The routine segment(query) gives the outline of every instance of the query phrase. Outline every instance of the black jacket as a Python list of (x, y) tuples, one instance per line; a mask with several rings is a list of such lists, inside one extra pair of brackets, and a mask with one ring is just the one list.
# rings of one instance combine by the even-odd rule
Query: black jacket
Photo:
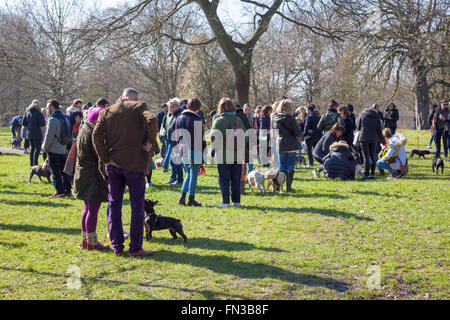
[(294, 117), (289, 114), (275, 114), (273, 121), (273, 129), (278, 129), (278, 136), (277, 140), (279, 147), (279, 152), (286, 152), (300, 150), (299, 138), (303, 135), (299, 128)]
[[(399, 119), (399, 114), (398, 109), (394, 108), (395, 109), (391, 110), (389, 108), (385, 110), (383, 115), (384, 125), (385, 128), (396, 129), (397, 127), (397, 122)], [(388, 119), (390, 117), (393, 119)]]
[(41, 128), (46, 126), (45, 118), (38, 107), (31, 106), (26, 112), (23, 119), (23, 125), (26, 131), (25, 136), (31, 139), (43, 139), (42, 129)]
[(156, 116), (158, 120), (158, 133), (160, 129), (166, 114), (162, 109), (160, 112), (158, 112)]
[(330, 147), (336, 140), (336, 136), (329, 132), (326, 132), (322, 137), (316, 145), (313, 151), (313, 153), (314, 157), (318, 158), (323, 159), (328, 155), (330, 151)]
[(384, 136), (383, 138), (382, 131), (381, 122), (378, 115), (377, 111), (373, 109), (365, 109), (358, 119), (357, 124), (357, 129), (360, 133), (359, 135), (358, 142), (375, 143), (379, 141), (384, 141)]
[(338, 122), (340, 118), (340, 114), (338, 113), (336, 109), (332, 108), (327, 110), (329, 111), (321, 117), (319, 122), (317, 126), (317, 129), (321, 132), (328, 132), (334, 125), (334, 124)]
[(340, 123), (345, 127), (345, 132), (340, 138), (340, 140), (345, 140), (350, 147), (353, 143), (354, 137), (354, 132), (353, 134), (354, 128), (354, 124), (352, 119), (349, 115), (349, 117), (345, 117), (340, 119)]
[(327, 178), (340, 178), (345, 180), (354, 179), (355, 175), (356, 160), (352, 154), (348, 145), (340, 142), (336, 142), (330, 146), (330, 153), (327, 157), (323, 165), (324, 170), (322, 175)]
[(304, 140), (315, 139), (316, 139), (316, 141), (321, 138), (322, 134), (321, 133), (317, 128), (318, 122), (319, 124), (320, 118), (314, 113), (307, 115), (305, 121), (303, 134), (304, 136)]

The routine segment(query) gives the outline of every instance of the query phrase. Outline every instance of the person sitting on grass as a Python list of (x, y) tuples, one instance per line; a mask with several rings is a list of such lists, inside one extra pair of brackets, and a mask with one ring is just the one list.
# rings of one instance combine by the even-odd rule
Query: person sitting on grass
[(383, 134), (389, 142), (387, 147), (383, 150), (381, 155), (381, 159), (377, 161), (377, 165), (380, 170), (387, 170), (392, 174), (387, 178), (400, 178), (404, 176), (407, 172), (406, 168), (407, 162), (405, 146), (407, 142), (407, 138), (400, 134), (392, 136), (391, 130), (388, 128), (383, 129)]
[[(330, 146), (340, 138), (345, 132), (345, 127), (339, 123), (335, 123), (331, 129), (331, 130), (324, 134), (315, 147), (313, 151), (314, 158), (316, 159), (322, 166), (324, 162), (327, 156), (330, 152)], [(315, 178), (318, 178), (323, 170), (323, 166), (318, 169), (313, 170), (313, 174)]]

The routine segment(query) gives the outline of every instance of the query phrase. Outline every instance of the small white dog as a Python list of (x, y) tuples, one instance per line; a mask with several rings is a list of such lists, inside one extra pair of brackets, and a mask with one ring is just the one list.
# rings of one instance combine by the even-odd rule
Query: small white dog
[(248, 178), (248, 182), (251, 192), (253, 192), (253, 186), (256, 186), (260, 193), (264, 193), (266, 192), (265, 183), (265, 178), (263, 174), (261, 172), (257, 171), (251, 171), (248, 175), (247, 180)]
[(362, 178), (363, 176), (362, 169), (363, 171), (364, 165), (364, 164), (357, 163), (355, 169), (355, 177), (358, 178)]

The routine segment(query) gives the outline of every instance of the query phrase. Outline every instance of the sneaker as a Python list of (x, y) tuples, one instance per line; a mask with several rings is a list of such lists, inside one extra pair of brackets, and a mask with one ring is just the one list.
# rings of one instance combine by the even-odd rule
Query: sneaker
[(228, 203), (222, 203), (218, 205), (218, 208), (222, 209), (227, 208), (231, 207), (230, 206), (230, 204)]
[(430, 145), (426, 147), (429, 149), (431, 149), (433, 147)]
[(240, 203), (233, 203), (232, 206), (238, 208), (240, 207)]
[(183, 182), (179, 182), (175, 181), (176, 182), (171, 183), (171, 185), (176, 186), (176, 185), (180, 186), (184, 183)]
[(128, 239), (130, 237), (130, 233), (124, 231), (123, 235), (124, 233), (124, 239)]
[(169, 180), (164, 183), (166, 184), (172, 184), (176, 181)]
[(147, 188), (153, 187), (153, 185), (149, 183), (147, 183), (146, 185), (146, 189)]

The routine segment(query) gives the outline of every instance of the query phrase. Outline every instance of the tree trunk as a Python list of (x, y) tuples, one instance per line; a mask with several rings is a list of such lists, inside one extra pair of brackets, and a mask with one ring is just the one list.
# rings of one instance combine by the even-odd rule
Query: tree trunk
[(431, 128), (428, 122), (429, 106), (430, 101), (429, 94), (429, 87), (427, 83), (427, 75), (423, 66), (419, 66), (414, 69), (414, 71), (416, 82), (416, 103), (415, 107), (416, 123), (416, 127), (419, 131)]
[(245, 68), (247, 69), (245, 70), (235, 70), (236, 93), (240, 105), (242, 106), (247, 103), (249, 103), (250, 78), (250, 69)]

